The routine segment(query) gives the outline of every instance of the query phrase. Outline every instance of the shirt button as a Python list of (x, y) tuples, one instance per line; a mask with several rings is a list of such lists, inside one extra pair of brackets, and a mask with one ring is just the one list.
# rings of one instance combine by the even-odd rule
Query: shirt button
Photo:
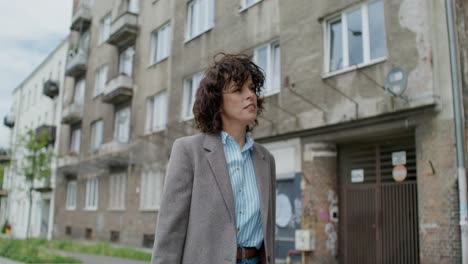
[(239, 189), (238, 191), (240, 194), (241, 190), (241, 189)]
[(236, 170), (239, 171), (239, 167), (236, 167)]
[(240, 230), (240, 228), (237, 228), (237, 232), (241, 231)]

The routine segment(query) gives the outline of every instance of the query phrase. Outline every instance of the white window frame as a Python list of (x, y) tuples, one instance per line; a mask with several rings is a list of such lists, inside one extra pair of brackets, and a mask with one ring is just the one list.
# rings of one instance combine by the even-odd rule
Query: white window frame
[(241, 2), (241, 9), (238, 11), (241, 12), (248, 9), (253, 6), (261, 2), (263, 0), (254, 0), (250, 3), (248, 3), (248, 0), (240, 0)]
[(200, 81), (202, 80), (204, 73), (203, 71), (196, 73), (189, 78), (185, 80), (184, 81), (184, 89), (182, 113), (182, 120), (185, 121), (190, 120), (194, 118), (193, 111), (192, 111), (195, 100), (195, 98), (196, 92), (199, 87)]
[(66, 210), (76, 210), (76, 204), (77, 186), (77, 181), (75, 180), (71, 180), (67, 182), (67, 187), (66, 206)]
[[(386, 50), (385, 55), (377, 58), (371, 59), (370, 50), (369, 14), (368, 9), (369, 4), (370, 4), (384, 0), (371, 0), (357, 7), (353, 7), (342, 11), (339, 15), (335, 15), (328, 18), (322, 23), (324, 35), (324, 48), (325, 52), (324, 61), (324, 69), (322, 74), (322, 78), (326, 78), (332, 76), (357, 69), (363, 67), (375, 64), (386, 60), (388, 53), (388, 46), (386, 45)], [(361, 10), (363, 46), (363, 62), (356, 65), (349, 65), (349, 58), (348, 33), (346, 29), (348, 28), (347, 21), (347, 14), (357, 9)], [(330, 33), (330, 24), (338, 20), (341, 20), (342, 36), (342, 45), (343, 67), (340, 69), (332, 71), (330, 69), (331, 42)], [(385, 16), (385, 7), (382, 15)], [(385, 31), (385, 24), (383, 29)], [(384, 41), (386, 44), (386, 39)]]
[(107, 13), (100, 21), (99, 32), (99, 41), (98, 45), (105, 43), (110, 36), (112, 20), (111, 13)]
[(165, 129), (167, 125), (167, 118), (168, 100), (167, 91), (163, 90), (157, 94), (147, 99), (146, 123), (146, 134), (148, 134), (161, 131)]
[(95, 76), (94, 89), (94, 97), (95, 97), (103, 93), (104, 90), (107, 82), (108, 80), (108, 65), (106, 64), (104, 64), (96, 70)]
[[(128, 143), (130, 140), (130, 135), (131, 115), (131, 111), (130, 106), (125, 106), (127, 107), (122, 108), (115, 112), (114, 125), (114, 138), (117, 142), (124, 143)], [(119, 126), (119, 118), (124, 118), (119, 116), (120, 115), (126, 115), (124, 114), (128, 115), (128, 117), (126, 121), (127, 123), (121, 126)], [(127, 133), (123, 135), (121, 133)]]
[(129, 2), (128, 11), (135, 14), (138, 14), (140, 10), (139, 7), (139, 0), (129, 0)]
[(94, 151), (98, 150), (101, 145), (102, 145), (103, 141), (103, 121), (102, 119), (94, 121), (91, 125), (91, 150)]
[[(265, 74), (265, 79), (264, 88), (262, 92), (262, 96), (264, 97), (279, 93), (281, 89), (281, 47), (279, 42), (273, 42), (260, 46), (254, 49), (253, 61), (258, 65), (258, 54), (259, 50), (267, 48), (267, 66), (263, 70)], [(279, 55), (279, 60), (277, 60), (276, 53), (276, 47), (278, 47)], [(277, 74), (275, 71), (276, 67), (279, 67), (279, 71)]]
[(121, 74), (125, 75), (129, 77), (133, 77), (134, 68), (135, 54), (135, 46), (131, 46), (122, 51), (119, 55), (119, 74)]
[(127, 184), (127, 173), (124, 171), (116, 173), (110, 173), (109, 178), (109, 205), (108, 210), (125, 210), (125, 203)]
[(87, 178), (86, 185), (85, 206), (84, 210), (97, 210), (98, 206), (99, 186), (99, 182), (98, 177)]
[(74, 153), (78, 155), (80, 153), (81, 139), (81, 127), (74, 127), (76, 128), (72, 128), (70, 135), (70, 139), (69, 152)]
[(164, 180), (164, 175), (165, 173), (163, 169), (155, 164), (143, 166), (140, 179), (140, 210), (145, 211), (156, 211), (160, 209), (163, 188)]
[(171, 47), (172, 29), (170, 22), (168, 22), (151, 33), (151, 39), (151, 58), (150, 64), (156, 64), (160, 62), (169, 57), (171, 51)]
[[(187, 9), (186, 39), (188, 41), (208, 31), (214, 27), (214, 13), (215, 7), (214, 9), (215, 1), (213, 0), (192, 0), (188, 2)], [(205, 15), (201, 16), (201, 7), (204, 7), (204, 14)], [(195, 23), (194, 27), (192, 27), (192, 17)]]
[(77, 104), (78, 105), (82, 105), (84, 104), (84, 100), (86, 87), (86, 79), (83, 78), (77, 81), (76, 81), (74, 90), (73, 103)]

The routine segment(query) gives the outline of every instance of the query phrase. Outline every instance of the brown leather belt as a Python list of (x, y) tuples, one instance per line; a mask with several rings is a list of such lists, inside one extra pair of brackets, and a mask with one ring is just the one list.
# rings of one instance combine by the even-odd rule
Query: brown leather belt
[[(237, 260), (243, 259), (246, 258), (250, 258), (258, 255), (259, 251), (255, 248), (257, 247), (247, 247), (241, 248), (243, 247), (237, 247)], [(245, 256), (243, 256), (242, 251), (243, 251), (242, 249), (246, 250), (245, 251)]]

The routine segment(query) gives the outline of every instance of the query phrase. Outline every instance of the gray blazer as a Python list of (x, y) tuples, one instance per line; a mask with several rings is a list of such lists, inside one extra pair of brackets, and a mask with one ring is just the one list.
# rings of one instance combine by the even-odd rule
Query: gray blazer
[[(153, 253), (152, 264), (177, 264), (181, 263), (206, 264), (236, 263), (236, 233), (234, 200), (222, 142), (219, 135), (203, 134), (199, 134), (178, 139), (174, 142), (165, 180), (163, 195), (157, 223)], [(259, 192), (262, 224), (264, 237), (265, 255), (264, 263), (274, 263), (275, 201), (275, 162), (273, 156), (261, 145), (254, 143), (252, 158), (255, 170), (257, 186)]]

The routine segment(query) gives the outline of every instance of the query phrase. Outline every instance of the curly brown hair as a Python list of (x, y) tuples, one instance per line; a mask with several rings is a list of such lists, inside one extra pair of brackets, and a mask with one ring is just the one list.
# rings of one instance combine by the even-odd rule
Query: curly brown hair
[[(263, 70), (252, 61), (247, 55), (241, 54), (234, 54), (218, 53), (213, 58), (213, 64), (205, 72), (197, 91), (193, 109), (196, 127), (205, 133), (211, 133), (216, 134), (222, 131), (222, 126), (221, 111), (223, 100), (223, 93), (228, 87), (232, 80), (237, 87), (242, 87), (249, 77), (251, 77), (253, 89), (257, 97), (257, 117), (264, 111), (263, 100), (260, 95), (265, 79)], [(254, 122), (246, 127), (246, 131), (249, 132), (259, 123), (256, 117)]]

